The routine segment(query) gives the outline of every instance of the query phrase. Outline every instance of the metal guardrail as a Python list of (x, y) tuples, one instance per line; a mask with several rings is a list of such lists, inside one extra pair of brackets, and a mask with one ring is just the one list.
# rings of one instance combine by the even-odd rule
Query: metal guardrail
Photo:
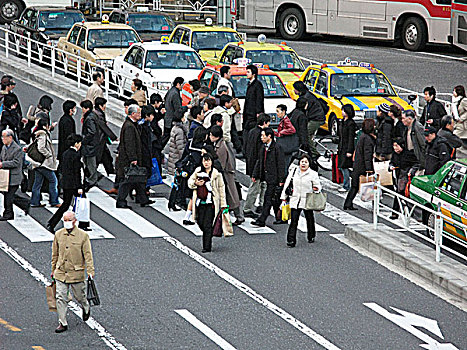
[[(462, 246), (467, 248), (467, 243), (455, 238), (443, 231), (444, 221), (452, 225), (460, 228), (467, 232), (467, 226), (441, 213), (441, 204), (436, 202), (437, 210), (433, 210), (415, 201), (385, 187), (380, 184), (378, 175), (376, 174), (374, 184), (373, 215), (373, 225), (376, 230), (378, 227), (378, 218), (385, 218), (381, 213), (381, 209), (389, 210), (392, 213), (398, 214), (403, 219), (400, 221), (390, 221), (394, 224), (404, 229), (422, 239), (430, 243), (435, 245), (435, 258), (436, 262), (440, 262), (441, 258), (441, 249), (447, 251), (463, 260), (467, 261), (467, 257), (455, 250), (447, 246), (443, 242), (444, 239), (448, 239)], [(413, 217), (414, 213), (417, 208), (423, 212), (424, 211), (429, 215), (433, 215), (435, 219), (432, 226), (423, 223)], [(400, 211), (396, 211), (391, 207), (381, 202), (382, 192), (393, 198), (398, 200)], [(430, 236), (434, 237), (434, 241), (426, 234), (430, 232)], [(414, 222), (417, 228), (412, 227)]]

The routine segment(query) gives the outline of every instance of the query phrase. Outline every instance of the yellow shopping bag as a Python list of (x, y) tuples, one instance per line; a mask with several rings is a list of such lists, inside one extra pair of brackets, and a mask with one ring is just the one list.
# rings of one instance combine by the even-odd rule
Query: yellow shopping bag
[(288, 203), (286, 203), (282, 205), (282, 221), (288, 221), (290, 219), (291, 215), (291, 211), (290, 204)]

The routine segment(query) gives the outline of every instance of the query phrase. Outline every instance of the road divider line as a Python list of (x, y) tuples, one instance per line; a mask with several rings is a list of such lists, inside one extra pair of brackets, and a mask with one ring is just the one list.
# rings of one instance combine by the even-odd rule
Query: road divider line
[[(0, 249), (21, 267), (26, 271), (37, 281), (45, 287), (51, 284), (44, 275), (35, 268), (15, 250), (13, 248), (9, 247), (7, 243), (0, 239)], [(90, 317), (86, 324), (97, 333), (100, 339), (109, 347), (114, 350), (126, 350), (126, 347), (117, 341), (115, 339), (109, 332), (92, 317)], [(72, 301), (68, 303), (68, 308), (80, 318), (82, 314), (82, 309), (76, 302)]]
[(196, 328), (215, 343), (223, 350), (235, 350), (237, 349), (226, 341), (215, 332), (202, 322), (186, 309), (181, 309), (179, 310), (174, 310), (175, 312)]
[(221, 278), (264, 307), (281, 318), (289, 324), (304, 334), (312, 339), (320, 345), (329, 350), (341, 350), (339, 348), (324, 337), (316, 332), (284, 310), (256, 292), (248, 286), (221, 269), (186, 246), (176, 239), (170, 236), (162, 238), (172, 245), (210, 271), (213, 272)]
[(15, 332), (21, 332), (21, 329), (12, 325), (4, 319), (0, 318), (0, 325), (2, 325), (2, 326), (10, 331)]

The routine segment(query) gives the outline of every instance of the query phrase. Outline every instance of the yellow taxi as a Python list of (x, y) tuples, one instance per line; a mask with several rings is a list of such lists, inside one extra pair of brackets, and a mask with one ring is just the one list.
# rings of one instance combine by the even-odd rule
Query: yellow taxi
[[(58, 60), (65, 66), (68, 71), (77, 72), (77, 59), (75, 55), (93, 63), (81, 62), (81, 72), (85, 77), (90, 78), (94, 64), (111, 68), (113, 64), (113, 60), (118, 56), (126, 53), (127, 50), (132, 44), (142, 42), (136, 31), (130, 26), (123, 24), (109, 23), (107, 15), (103, 15), (102, 22), (85, 22), (75, 23), (68, 33), (66, 37), (60, 37), (56, 48), (64, 51), (64, 53), (58, 51), (57, 56)], [(67, 55), (68, 52), (73, 55)]]
[(246, 42), (231, 43), (226, 45), (216, 62), (212, 61), (208, 63), (215, 64), (232, 65), (237, 58), (246, 58), (251, 60), (253, 64), (262, 64), (262, 66), (276, 72), (285, 84), (298, 80), (305, 69), (304, 65), (294, 50), (288, 46), (283, 42), (279, 44), (270, 43), (266, 43), (266, 38), (263, 34), (258, 37), (258, 42)]
[[(346, 104), (350, 104), (354, 107), (356, 114), (355, 118), (357, 122), (361, 121), (366, 118), (376, 118), (377, 107), (383, 103), (398, 105), (403, 110), (415, 109), (405, 101), (399, 97), (389, 80), (383, 72), (375, 68), (373, 64), (362, 62), (352, 61), (349, 57), (344, 60), (334, 64), (310, 65), (303, 73), (300, 78), (313, 93), (327, 102), (330, 109), (326, 117), (326, 123), (321, 127), (325, 130), (330, 131), (332, 136), (337, 136), (337, 126), (338, 118), (342, 118), (341, 111), (342, 106)], [(299, 97), (294, 93), (293, 82), (287, 83), (287, 88), (292, 98), (296, 99)]]
[(204, 61), (209, 61), (217, 58), (224, 47), (230, 42), (238, 42), (242, 40), (241, 35), (234, 29), (226, 27), (212, 25), (212, 20), (208, 18), (205, 25), (199, 24), (182, 24), (177, 26), (170, 35), (169, 42), (183, 44), (191, 47), (196, 50)]

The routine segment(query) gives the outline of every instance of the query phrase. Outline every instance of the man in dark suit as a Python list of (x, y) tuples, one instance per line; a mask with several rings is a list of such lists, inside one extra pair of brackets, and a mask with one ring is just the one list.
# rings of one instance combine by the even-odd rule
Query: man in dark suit
[(131, 165), (143, 166), (142, 147), (140, 125), (139, 127), (138, 122), (141, 118), (141, 108), (137, 105), (132, 105), (128, 107), (128, 115), (121, 129), (120, 136), (120, 142), (118, 150), (117, 169), (117, 176), (123, 178), (123, 179), (119, 186), (116, 208), (131, 208), (127, 203), (126, 198), (133, 187), (136, 191), (136, 199), (140, 204), (143, 207), (153, 203), (148, 197), (145, 191), (145, 183), (129, 183), (127, 179), (125, 179), (125, 169)]
[[(63, 153), (71, 146), (67, 144), (68, 137), (72, 134), (76, 134), (76, 126), (73, 117), (76, 112), (76, 102), (68, 100), (63, 103), (63, 109), (64, 115), (59, 119), (58, 126), (58, 149), (57, 158), (61, 164)], [(59, 163), (59, 167), (61, 166)]]
[(274, 141), (274, 131), (270, 128), (264, 128), (261, 133), (261, 139), (264, 145), (264, 149), (259, 153), (252, 177), (252, 181), (265, 181), (267, 185), (266, 191), (264, 197), (264, 205), (260, 217), (251, 223), (256, 226), (264, 227), (272, 206), (274, 207), (275, 219), (274, 224), (280, 224), (284, 223), (281, 219), (279, 211), (280, 201), (276, 200), (276, 201), (273, 200), (277, 193), (279, 187), (284, 185), (285, 177), (285, 173), (284, 154), (280, 146)]
[(257, 124), (257, 119), (260, 113), (264, 113), (264, 89), (262, 83), (258, 79), (258, 68), (254, 65), (249, 65), (246, 69), (246, 75), (249, 80), (248, 86), (246, 91), (243, 115), (243, 135), (244, 155), (246, 150), (246, 139), (248, 139), (248, 135), (249, 131), (255, 128)]
[(52, 234), (55, 230), (55, 227), (62, 218), (64, 213), (69, 210), (73, 200), (73, 196), (77, 197), (84, 192), (81, 174), (81, 170), (83, 167), (81, 160), (80, 150), (83, 138), (79, 135), (73, 133), (66, 138), (66, 142), (69, 146), (69, 148), (63, 152), (61, 162), (62, 166), (60, 167), (61, 181), (61, 187), (63, 190), (63, 203), (55, 213), (49, 220), (47, 224), (47, 228)]

